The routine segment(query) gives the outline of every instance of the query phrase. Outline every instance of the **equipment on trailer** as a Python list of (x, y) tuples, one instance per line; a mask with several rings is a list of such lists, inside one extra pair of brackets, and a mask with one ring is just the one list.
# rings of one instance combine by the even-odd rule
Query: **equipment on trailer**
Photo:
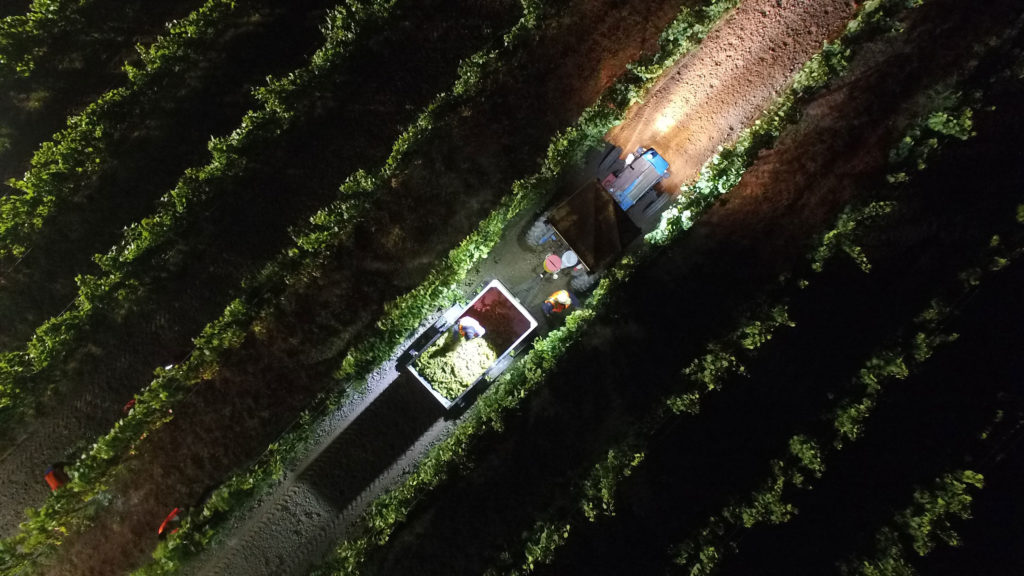
[(598, 163), (596, 176), (539, 218), (527, 233), (527, 242), (535, 247), (555, 239), (569, 247), (578, 264), (574, 266), (570, 285), (575, 291), (583, 292), (593, 287), (604, 269), (616, 260), (627, 246), (639, 238), (644, 228), (650, 226), (654, 218), (671, 196), (657, 191), (654, 186), (669, 175), (667, 161), (652, 148), (640, 148), (622, 160), (620, 148), (609, 145)]
[(534, 291), (543, 283), (557, 279), (560, 271), (571, 270), (570, 290), (556, 290), (541, 306), (552, 328), (580, 304), (575, 295), (592, 287), (601, 273), (646, 231), (671, 196), (655, 189), (655, 185), (668, 176), (668, 163), (652, 148), (642, 148), (622, 159), (622, 149), (609, 144), (592, 165), (591, 179), (541, 216), (527, 232), (526, 242), (536, 248), (552, 242), (543, 259), (543, 272), (516, 289), (514, 297), (499, 280), (490, 281), (467, 305), (452, 307), (413, 340), (397, 359), (397, 369), (416, 379), (452, 415), (471, 402), (512, 363), (514, 355), (527, 346), (538, 324), (519, 300), (533, 302)]
[[(539, 324), (515, 297), (497, 280), (491, 280), (467, 305), (455, 305), (447, 311), (430, 327), (416, 338), (397, 360), (398, 369), (407, 371), (427, 389), (445, 409), (465, 406), (486, 387), (477, 385), (483, 382), (493, 382), (511, 362), (513, 356), (530, 342), (528, 338)], [(487, 329), (481, 338), (470, 343), (459, 339), (465, 347), (483, 343), (493, 349), (493, 360), (467, 375), (461, 386), (456, 390), (444, 387), (424, 374), (421, 364), (431, 356), (432, 350), (441, 353), (457, 353), (458, 347), (438, 348), (434, 346), (450, 329), (467, 319), (471, 319)]]

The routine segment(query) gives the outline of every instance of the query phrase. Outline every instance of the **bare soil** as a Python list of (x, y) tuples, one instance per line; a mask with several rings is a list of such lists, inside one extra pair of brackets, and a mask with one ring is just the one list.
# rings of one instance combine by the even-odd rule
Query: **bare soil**
[[(574, 121), (615, 77), (600, 80), (604, 70), (622, 70), (643, 51), (652, 49), (659, 34), (681, 7), (676, 1), (624, 3), (607, 1), (555, 4), (541, 38), (488, 81), (484, 96), (444, 115), (448, 122), (426, 143), (408, 153), (414, 160), (395, 180), (349, 241), (318, 275), (297, 283), (280, 308), (265, 320), (264, 329), (230, 357), (217, 377), (199, 387), (175, 412), (175, 419), (145, 440), (136, 456), (128, 460), (126, 472), (113, 483), (114, 500), (93, 529), (69, 539), (47, 572), (63, 574), (102, 574), (125, 571), (145, 560), (155, 545), (155, 527), (171, 507), (196, 504), (207, 491), (261, 454), (318, 392), (333, 384), (331, 374), (342, 356), (363, 330), (371, 328), (386, 302), (417, 285), (441, 257), (472, 230), (544, 152), (552, 134)], [(273, 210), (297, 211), (282, 198), (273, 203), (245, 207), (239, 198), (209, 217), (216, 222), (235, 216), (220, 234), (235, 232), (253, 240), (264, 240), (267, 232), (254, 224), (262, 218), (280, 217)], [(209, 267), (227, 238), (195, 249), (202, 257), (195, 267)], [(425, 52), (412, 41), (387, 43), (388, 48)], [(290, 191), (298, 186), (277, 172), (267, 175)], [(414, 30), (436, 38), (438, 27), (417, 22)], [(472, 19), (465, 7), (445, 5), (444, 12)], [(305, 158), (310, 178), (326, 178), (309, 160)], [(367, 96), (396, 98), (397, 93), (367, 91)], [(282, 570), (298, 570), (308, 559), (297, 559)], [(319, 167), (331, 174), (339, 168), (334, 160)], [(465, 35), (481, 28), (470, 23), (458, 28)], [(416, 10), (438, 12), (438, 8), (413, 3)], [(301, 540), (304, 536), (293, 531), (278, 537)], [(458, 27), (450, 14), (444, 27)], [(339, 471), (356, 472), (364, 462)], [(449, 55), (446, 60), (453, 68), (458, 60)], [(391, 27), (394, 34), (413, 32)], [(333, 125), (316, 128), (323, 131), (335, 130)], [(296, 141), (309, 134), (294, 134)], [(385, 59), (398, 67), (398, 59)]]
[(848, 0), (749, 0), (744, 2), (708, 35), (698, 50), (683, 58), (659, 80), (646, 100), (630, 110), (624, 122), (609, 133), (608, 139), (629, 153), (639, 147), (654, 147), (669, 161), (671, 175), (661, 185), (671, 193), (696, 177), (700, 168), (721, 146), (731, 143), (784, 89), (790, 76), (806, 61), (821, 49), (824, 42), (838, 35), (854, 13), (855, 2)]
[[(238, 541), (232, 539), (230, 552), (227, 556), (219, 555), (222, 561), (217, 563), (216, 573), (258, 570), (259, 562), (254, 566), (253, 559), (265, 557), (267, 563), (273, 565), (276, 572), (286, 573), (291, 570), (280, 555), (288, 548), (285, 544), (300, 535), (316, 533), (321, 538), (325, 530), (336, 537), (342, 534), (338, 527), (345, 524), (332, 514), (325, 517), (320, 510), (312, 508), (302, 512), (304, 506), (321, 506), (317, 499), (301, 497), (305, 490), (292, 483), (289, 488), (282, 488), (282, 494), (278, 498), (288, 502), (287, 509), (271, 508), (259, 511), (255, 517), (246, 523), (247, 527), (258, 526), (258, 529), (245, 530)], [(595, 86), (591, 85), (581, 92), (579, 87), (569, 90), (564, 89), (558, 90), (559, 98), (564, 101), (568, 94), (582, 93), (586, 95), (573, 102), (574, 106), (583, 107), (596, 97), (597, 91), (615, 78), (601, 72), (602, 84)], [(522, 256), (521, 249), (517, 245), (519, 239), (514, 234), (505, 241), (516, 247), (509, 252), (499, 249), (484, 268), (501, 270), (509, 265), (501, 262), (506, 258), (515, 259)], [(751, 109), (759, 110), (770, 101), (770, 95), (783, 86), (792, 70), (792, 66), (781, 66), (784, 72), (779, 75), (773, 88), (759, 95), (760, 100), (754, 100), (750, 105)], [(521, 276), (528, 277), (540, 265), (541, 257), (524, 265)], [(733, 132), (729, 128), (729, 121), (724, 121), (718, 127), (724, 142)], [(620, 51), (614, 60), (620, 67), (631, 57), (636, 55)], [(333, 506), (334, 514), (339, 514), (343, 517), (348, 516), (344, 511), (344, 500), (336, 502)], [(832, 30), (838, 30), (844, 17), (840, 11), (831, 14), (839, 23), (832, 22)], [(549, 280), (533, 291), (539, 293), (550, 289), (554, 286)], [(818, 45), (826, 38), (826, 26), (819, 29)], [(264, 549), (273, 551), (273, 559), (257, 551)], [(608, 71), (610, 64), (606, 61), (599, 64), (601, 70)], [(309, 548), (295, 541), (294, 546), (297, 551)], [(577, 9), (569, 12), (579, 18), (582, 10)], [(594, 13), (601, 13), (602, 6), (593, 6)], [(553, 26), (552, 37), (557, 37), (559, 30)], [(381, 266), (375, 266), (375, 273), (382, 273)], [(785, 29), (781, 27), (776, 30), (782, 34)], [(671, 16), (671, 12), (664, 12), (665, 16)], [(567, 115), (566, 121), (571, 121), (572, 117)], [(647, 34), (653, 39), (657, 34)], [(231, 564), (235, 566), (236, 570), (230, 569)], [(718, 30), (717, 34), (728, 34)], [(806, 55), (815, 51), (811, 48)], [(797, 62), (803, 61), (796, 55)], [(604, 42), (611, 43), (607, 37)], [(249, 552), (243, 554), (242, 549)], [(430, 175), (436, 178), (436, 173)], [(538, 251), (537, 256), (543, 255)]]
[[(238, 180), (227, 178), (207, 184), (222, 188), (214, 194), (220, 201), (192, 225), (182, 239), (190, 254), (182, 260), (136, 262), (134, 273), (148, 284), (129, 310), (106, 310), (93, 316), (91, 329), (81, 337), (91, 345), (77, 349), (33, 379), (36, 386), (54, 385), (54, 392), (36, 414), (10, 436), (13, 450), (0, 454), (0, 518), (3, 532), (9, 535), (23, 518), (24, 509), (43, 503), (42, 472), (55, 461), (72, 460), (122, 417), (122, 408), (133, 394), (151, 381), (154, 368), (180, 362), (192, 347), (192, 340), (205, 324), (220, 314), (239, 286), (240, 279), (289, 241), (288, 226), (303, 222), (316, 208), (335, 197), (339, 183), (361, 164), (382, 162), (396, 137), (422, 106), (453, 81), (459, 60), (472, 53), (498, 32), (488, 27), (515, 20), (517, 4), (510, 1), (461, 9), (458, 20), (431, 5), (397, 18), (390, 31), (368, 30), (367, 40), (323, 89), (317, 112), (299, 116), (307, 122), (297, 127), (303, 134), (286, 134)], [(250, 407), (245, 397), (233, 408), (222, 406), (213, 419), (245, 419)], [(320, 21), (299, 18), (291, 32), (309, 34), (311, 44), (324, 39), (316, 29)], [(415, 85), (399, 94), (380, 95), (397, 81)], [(199, 451), (206, 445), (220, 447), (215, 433), (192, 446)], [(260, 49), (272, 52), (278, 38), (271, 36)], [(399, 43), (397, 39), (418, 40), (419, 46)], [(383, 57), (384, 64), (371, 60), (371, 54)], [(204, 480), (203, 492), (217, 482)]]
[[(918, 111), (919, 97), (972, 64), (974, 44), (1001, 30), (1020, 10), (1009, 2), (989, 2), (983, 10), (940, 0), (921, 9), (904, 34), (863, 52), (851, 74), (807, 108), (804, 119), (758, 160), (736, 190), (691, 231), (634, 276), (611, 305), (611, 313), (590, 325), (581, 345), (571, 351), (540, 390), (494, 435), (478, 446), (471, 472), (423, 500), (365, 573), (483, 573), (506, 553), (521, 554), (521, 537), (552, 510), (564, 505), (583, 475), (679, 378), (680, 363), (701, 353), (704, 344), (737, 324), (734, 316), (784, 273), (805, 265), (804, 254), (850, 200), (872, 194), (885, 175), (886, 153)], [(855, 285), (834, 277), (829, 302), (812, 315), (836, 340), (810, 337), (808, 356), (780, 364), (779, 376), (751, 389), (740, 385), (713, 411), (714, 426), (672, 428), (657, 443), (658, 461), (673, 472), (658, 483), (638, 486), (629, 502), (620, 502), (613, 529), (577, 523), (559, 562), (543, 574), (663, 573), (666, 547), (723, 504), (731, 489), (741, 494), (764, 473), (766, 459), (783, 447), (793, 418), (811, 417), (826, 400), (824, 386), (842, 382), (877, 342), (925, 304), (934, 277), (955, 275), (959, 261), (940, 257), (952, 253), (923, 241), (909, 272), (899, 252), (890, 254), (888, 274), (862, 293), (871, 280)], [(845, 334), (827, 322), (832, 315), (864, 331)], [(958, 165), (960, 177), (968, 181), (972, 168)], [(799, 382), (791, 376), (801, 368), (807, 368)], [(936, 51), (935, 38), (943, 38), (942, 48)], [(999, 202), (1016, 193), (1006, 190)]]

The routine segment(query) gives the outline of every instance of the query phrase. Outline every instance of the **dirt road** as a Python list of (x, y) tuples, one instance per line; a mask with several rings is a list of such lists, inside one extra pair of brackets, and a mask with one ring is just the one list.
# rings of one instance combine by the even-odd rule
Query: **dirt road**
[(706, 37), (701, 46), (664, 75), (644, 102), (630, 110), (625, 121), (608, 135), (609, 140), (629, 152), (640, 146), (655, 147), (670, 163), (671, 177), (663, 182), (665, 191), (674, 191), (694, 178), (703, 164), (721, 146), (732, 142), (784, 88), (792, 74), (822, 46), (823, 42), (838, 35), (856, 10), (851, 0), (750, 0), (744, 2)]

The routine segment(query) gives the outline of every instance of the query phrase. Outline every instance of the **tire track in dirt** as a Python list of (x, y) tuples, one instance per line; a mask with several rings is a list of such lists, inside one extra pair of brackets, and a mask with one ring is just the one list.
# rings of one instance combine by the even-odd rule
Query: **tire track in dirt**
[(656, 148), (670, 163), (671, 176), (661, 183), (665, 190), (673, 192), (696, 176), (701, 166), (719, 147), (730, 143), (779, 95), (793, 73), (822, 47), (823, 42), (838, 35), (854, 13), (854, 4), (849, 0), (746, 0), (710, 33), (698, 49), (683, 59), (664, 75), (644, 102), (630, 110), (624, 122), (609, 133), (608, 139), (629, 152), (640, 146)]
[(223, 547), (218, 556), (209, 560), (205, 569), (197, 566), (199, 574), (213, 576), (240, 574), (282, 575), (303, 573), (328, 553), (348, 523), (372, 501), (372, 497), (392, 485), (401, 477), (409, 462), (415, 462), (450, 423), (442, 419), (443, 411), (430, 394), (407, 374), (403, 374), (385, 384), (379, 396), (372, 395), (366, 399), (370, 403), (331, 441), (320, 449), (296, 475), (295, 483), (280, 488), (281, 495), (261, 510), (243, 530), (243, 534)]

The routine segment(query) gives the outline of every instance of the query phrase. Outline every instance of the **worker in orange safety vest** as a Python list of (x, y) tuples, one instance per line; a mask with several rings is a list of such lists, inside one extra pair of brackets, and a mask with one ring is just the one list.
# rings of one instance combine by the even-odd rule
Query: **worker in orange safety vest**
[(64, 465), (59, 463), (52, 466), (45, 471), (44, 478), (53, 493), (68, 482), (69, 478), (64, 469)]
[(546, 316), (559, 315), (564, 315), (568, 310), (574, 306), (578, 306), (578, 302), (574, 295), (566, 290), (559, 290), (550, 295), (543, 303), (542, 308)]

